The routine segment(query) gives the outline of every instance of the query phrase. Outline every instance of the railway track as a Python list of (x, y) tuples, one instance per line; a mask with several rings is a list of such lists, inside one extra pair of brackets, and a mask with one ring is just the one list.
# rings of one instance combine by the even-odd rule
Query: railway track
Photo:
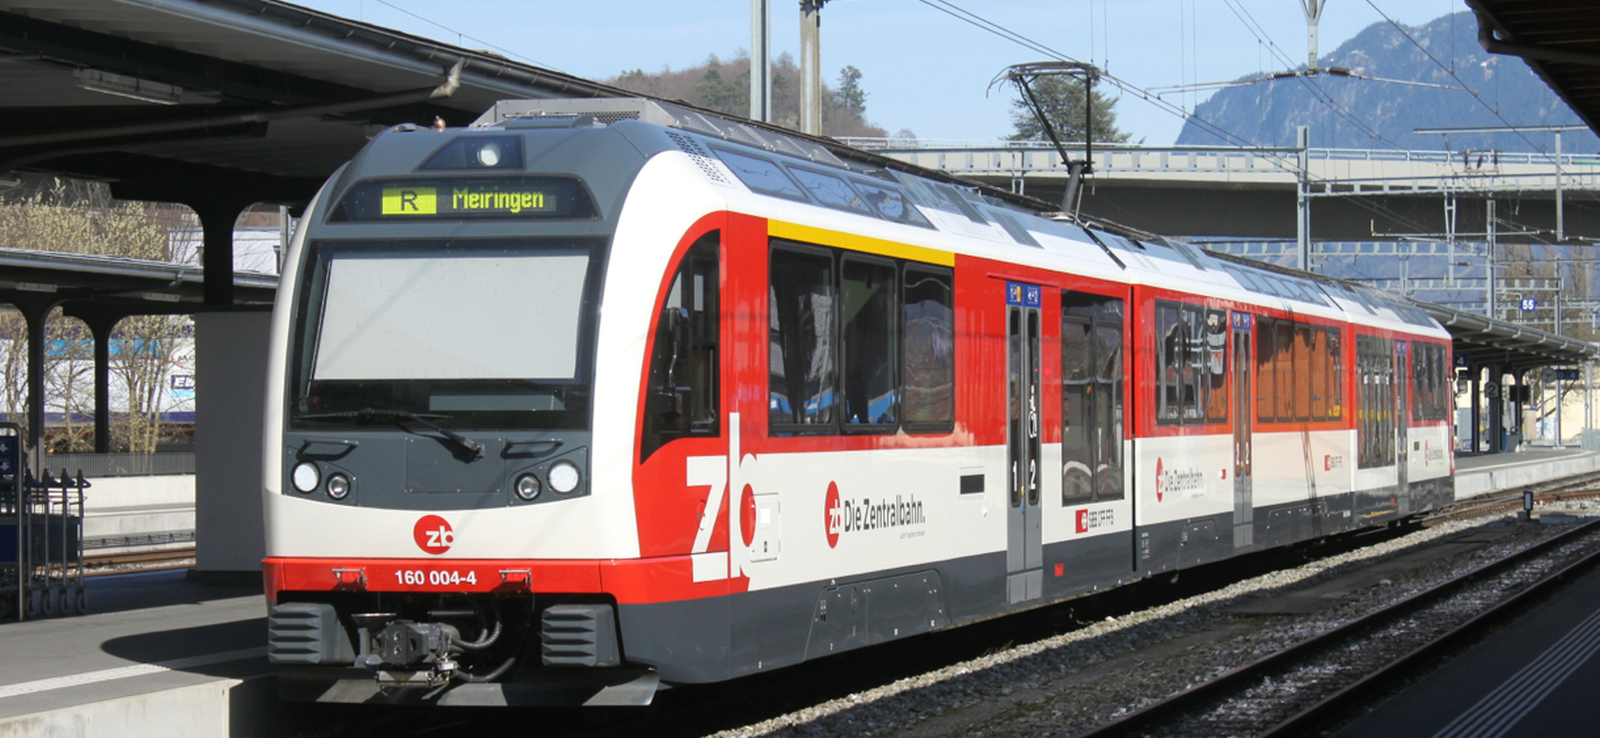
[[(1600, 564), (1600, 551), (1586, 555), (1575, 562), (1559, 561), (1564, 546), (1592, 539), (1600, 529), (1600, 521), (1594, 521), (1458, 576), (1329, 631), (1294, 644), (1078, 735), (1083, 738), (1155, 735), (1306, 735), (1336, 714), (1356, 706), (1392, 680), (1508, 618), (1527, 601)], [(1520, 567), (1547, 565), (1552, 570), (1532, 585), (1502, 580)], [(1273, 727), (1261, 734), (1262, 715), (1284, 714)], [(1505, 590), (1521, 588), (1516, 596), (1500, 598)]]
[(85, 560), (86, 576), (100, 576), (125, 573), (132, 571), (159, 570), (192, 566), (195, 553), (193, 545), (177, 548), (130, 552), (122, 552), (86, 555)]

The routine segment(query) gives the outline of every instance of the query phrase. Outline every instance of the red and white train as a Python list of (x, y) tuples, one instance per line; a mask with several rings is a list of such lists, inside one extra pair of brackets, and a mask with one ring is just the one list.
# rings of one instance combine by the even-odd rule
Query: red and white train
[(469, 129), (397, 128), (379, 136), (323, 187), (290, 249), (274, 318), (264, 489), (271, 660), (280, 666), (287, 696), (330, 701), (429, 701), (444, 704), (643, 704), (664, 685), (720, 681), (1016, 611), (1235, 555), (1405, 518), (1453, 500), (1448, 333), (1416, 307), (1359, 287), (1223, 258), (1188, 246), (1050, 219), (940, 175), (776, 130), (652, 101), (505, 101)]

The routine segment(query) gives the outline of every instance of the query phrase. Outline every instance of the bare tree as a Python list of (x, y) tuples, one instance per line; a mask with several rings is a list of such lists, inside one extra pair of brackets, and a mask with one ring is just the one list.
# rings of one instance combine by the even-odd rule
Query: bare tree
[[(0, 207), (0, 247), (110, 256), (171, 262), (168, 230), (172, 224), (194, 216), (175, 206), (114, 201), (102, 184), (55, 179), (34, 180)], [(120, 382), (111, 393), (126, 398), (126, 412), (112, 417), (114, 447), (136, 452), (151, 452), (161, 438), (164, 389), (173, 349), (190, 334), (188, 317), (137, 316), (121, 320), (112, 334), (112, 371)], [(90, 443), (92, 424), (83, 421), (93, 413), (93, 339), (82, 322), (63, 318), (59, 307), (46, 318), (46, 409), (53, 415), (59, 413), (63, 421), (48, 430), (53, 449), (86, 450)], [(0, 366), (7, 384), (0, 399), (8, 416), (26, 421), (27, 326), (19, 312), (0, 312)]]

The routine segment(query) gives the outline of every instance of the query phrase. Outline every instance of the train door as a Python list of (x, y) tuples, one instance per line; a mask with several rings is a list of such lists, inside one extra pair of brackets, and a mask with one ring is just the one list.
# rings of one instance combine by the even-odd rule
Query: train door
[(1233, 438), (1234, 458), (1234, 550), (1245, 550), (1253, 545), (1252, 450), (1253, 416), (1257, 405), (1254, 398), (1252, 374), (1255, 365), (1253, 359), (1253, 314), (1239, 312), (1232, 312), (1234, 404)]
[(1394, 409), (1395, 457), (1397, 485), (1396, 496), (1398, 506), (1397, 514), (1403, 516), (1410, 513), (1410, 503), (1408, 491), (1408, 467), (1409, 451), (1408, 434), (1410, 399), (1409, 395), (1411, 374), (1408, 362), (1408, 341), (1395, 341), (1393, 380), (1395, 399)]
[(1042, 532), (1040, 498), (1041, 322), (1042, 288), (1036, 285), (1006, 282), (1007, 338), (1007, 425), (1008, 479), (1007, 602), (1014, 603), (1041, 598), (1042, 592)]

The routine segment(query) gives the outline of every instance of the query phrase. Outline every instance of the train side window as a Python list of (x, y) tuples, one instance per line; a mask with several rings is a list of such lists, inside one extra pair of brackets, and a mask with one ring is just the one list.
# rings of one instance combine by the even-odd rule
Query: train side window
[(1182, 385), (1182, 416), (1186, 424), (1204, 422), (1205, 362), (1204, 341), (1205, 329), (1202, 311), (1186, 306), (1181, 309), (1183, 326), (1181, 367), (1183, 372)]
[(1122, 499), (1123, 495), (1122, 470), (1122, 299), (1072, 291), (1063, 291), (1061, 324), (1062, 356), (1062, 505)]
[(1157, 303), (1156, 314), (1156, 329), (1158, 356), (1157, 367), (1158, 375), (1157, 420), (1163, 424), (1180, 424), (1181, 420), (1183, 377), (1182, 353), (1184, 338), (1180, 321), (1179, 307), (1175, 304)]
[(1258, 392), (1256, 409), (1258, 422), (1270, 422), (1275, 420), (1274, 408), (1275, 398), (1274, 384), (1276, 363), (1273, 326), (1276, 321), (1266, 318), (1260, 318), (1255, 332), (1256, 340), (1256, 391)]
[(1311, 326), (1298, 322), (1294, 327), (1295, 333), (1294, 365), (1293, 370), (1295, 391), (1294, 400), (1294, 418), (1298, 421), (1306, 421), (1311, 419), (1312, 396), (1313, 392), (1311, 380), (1313, 361), (1313, 335)]
[(1204, 347), (1205, 357), (1203, 368), (1206, 378), (1206, 415), (1208, 423), (1225, 423), (1228, 419), (1228, 349), (1226, 312), (1210, 308), (1205, 315), (1205, 338)]
[(1295, 387), (1293, 367), (1295, 350), (1294, 327), (1292, 321), (1275, 321), (1275, 335), (1274, 344), (1277, 350), (1274, 366), (1276, 394), (1274, 411), (1276, 419), (1281, 422), (1292, 422), (1294, 418), (1294, 407)]
[(1190, 425), (1227, 421), (1226, 370), (1226, 321), (1222, 311), (1158, 301), (1156, 309), (1158, 343), (1157, 422), (1166, 425)]
[(838, 303), (831, 252), (820, 249), (787, 246), (772, 249), (770, 261), (769, 307), (769, 424), (774, 431), (801, 432), (832, 429), (834, 421), (833, 405), (836, 398), (836, 311)]
[(902, 413), (907, 427), (934, 426), (944, 429), (954, 422), (955, 367), (953, 279), (950, 271), (928, 267), (907, 265), (904, 271), (903, 344), (904, 388)]
[(702, 435), (715, 436), (719, 431), (719, 406), (718, 347), (720, 314), (719, 285), (719, 233), (713, 232), (699, 239), (684, 255), (657, 316), (648, 387), (645, 427), (641, 444), (641, 463), (664, 444), (679, 438)]
[(1319, 421), (1328, 418), (1329, 392), (1329, 357), (1325, 340), (1326, 330), (1319, 328), (1313, 328), (1308, 331), (1310, 358), (1310, 420)]
[(1342, 419), (1343, 399), (1342, 331), (1335, 329), (1326, 330), (1324, 338), (1326, 347), (1328, 377), (1327, 384), (1329, 398), (1325, 418), (1331, 420)]
[(1119, 299), (1106, 299), (1099, 304), (1096, 311), (1094, 332), (1096, 339), (1095, 360), (1100, 369), (1096, 386), (1099, 397), (1095, 404), (1097, 433), (1093, 438), (1095, 447), (1099, 452), (1097, 463), (1104, 471), (1098, 475), (1097, 501), (1122, 500), (1126, 491), (1123, 479), (1123, 451), (1122, 442), (1124, 430), (1123, 402), (1124, 372), (1122, 361), (1123, 339), (1123, 301)]
[(843, 422), (847, 429), (868, 429), (876, 425), (877, 432), (892, 432), (899, 415), (898, 381), (895, 358), (898, 339), (896, 328), (897, 283), (894, 263), (845, 255), (841, 264), (841, 294), (842, 356)]

